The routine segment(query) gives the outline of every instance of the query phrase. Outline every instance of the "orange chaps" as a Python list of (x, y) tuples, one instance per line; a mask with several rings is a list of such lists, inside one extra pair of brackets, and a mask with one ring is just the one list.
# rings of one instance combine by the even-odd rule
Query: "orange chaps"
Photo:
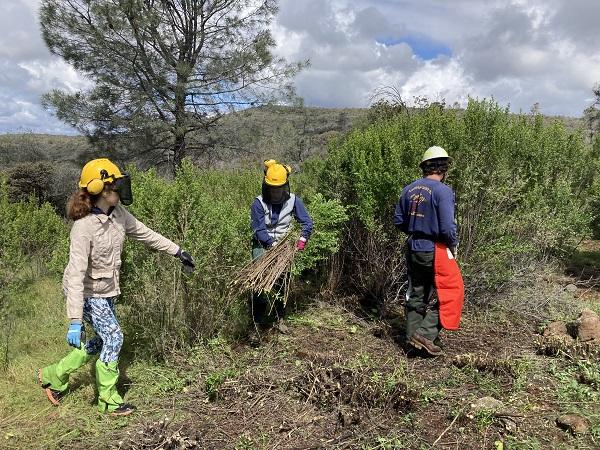
[(434, 266), (434, 280), (439, 302), (439, 311), (440, 321), (443, 328), (449, 330), (458, 330), (464, 301), (464, 284), (460, 270), (456, 260), (446, 245), (441, 243), (435, 243)]

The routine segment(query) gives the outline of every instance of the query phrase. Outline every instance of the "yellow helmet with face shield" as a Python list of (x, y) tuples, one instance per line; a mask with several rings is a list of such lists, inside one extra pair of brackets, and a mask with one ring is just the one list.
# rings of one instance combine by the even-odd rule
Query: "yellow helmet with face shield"
[(121, 202), (126, 205), (130, 205), (133, 201), (131, 189), (131, 183), (129, 175), (122, 172), (113, 162), (106, 158), (100, 158), (92, 160), (85, 164), (82, 170), (78, 184), (81, 189), (86, 189), (90, 195), (99, 195), (104, 189), (106, 184), (112, 185), (114, 190), (118, 192)]

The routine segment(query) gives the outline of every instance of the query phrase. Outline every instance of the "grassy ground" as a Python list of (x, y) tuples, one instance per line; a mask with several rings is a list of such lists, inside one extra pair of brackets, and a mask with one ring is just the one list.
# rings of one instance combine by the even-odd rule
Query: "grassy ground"
[[(74, 376), (71, 391), (60, 408), (54, 408), (46, 401), (34, 378), (35, 369), (58, 359), (67, 352), (63, 299), (57, 281), (40, 277), (21, 293), (9, 343), (9, 367), (0, 374), (0, 448), (96, 448), (144, 449), (155, 448), (274, 449), (311, 448), (344, 449), (445, 448), (484, 449), (592, 449), (600, 446), (600, 366), (598, 360), (564, 352), (548, 357), (538, 352), (542, 325), (555, 318), (573, 320), (584, 306), (600, 311), (599, 292), (570, 277), (551, 275), (524, 282), (517, 295), (506, 294), (484, 310), (471, 306), (466, 311), (460, 332), (444, 333), (446, 357), (424, 358), (402, 347), (398, 328), (377, 321), (361, 318), (339, 306), (317, 301), (307, 309), (293, 313), (288, 319), (289, 333), (267, 332), (259, 348), (215, 339), (174, 358), (168, 365), (158, 365), (150, 361), (131, 360), (132, 349), (124, 349), (121, 390), (140, 409), (135, 415), (117, 419), (97, 414), (91, 365)], [(575, 411), (590, 420), (590, 432), (576, 437), (556, 427), (556, 416)], [(492, 396), (504, 403), (501, 413), (471, 412), (471, 404), (483, 396)], [(579, 282), (577, 291), (570, 293), (563, 286)]]
[(122, 361), (121, 392), (126, 392), (127, 399), (139, 407), (141, 413), (132, 418), (113, 419), (97, 413), (95, 405), (95, 388), (92, 363), (73, 376), (69, 394), (60, 408), (53, 407), (46, 399), (36, 380), (36, 369), (56, 361), (70, 351), (64, 337), (68, 323), (64, 316), (64, 301), (58, 282), (51, 278), (43, 278), (32, 283), (29, 288), (19, 294), (13, 303), (20, 306), (13, 314), (13, 328), (10, 333), (8, 344), (9, 367), (0, 372), (0, 449), (47, 448), (67, 448), (79, 441), (84, 448), (87, 442), (105, 442), (99, 446), (106, 448), (106, 433), (123, 428), (141, 419), (161, 416), (160, 405), (155, 401), (159, 396), (167, 397), (172, 390), (180, 391), (186, 379), (174, 370), (145, 361), (127, 361), (127, 353)]

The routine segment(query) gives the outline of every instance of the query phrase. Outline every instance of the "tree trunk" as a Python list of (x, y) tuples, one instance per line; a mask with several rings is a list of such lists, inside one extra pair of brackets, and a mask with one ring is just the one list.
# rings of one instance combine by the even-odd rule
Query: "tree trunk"
[(175, 170), (180, 167), (182, 162), (186, 155), (186, 143), (185, 134), (181, 133), (176, 133), (175, 140), (173, 146), (173, 169)]
[(185, 87), (187, 83), (187, 78), (180, 73), (177, 76), (177, 80), (175, 88), (175, 125), (173, 149), (173, 165), (174, 173), (177, 168), (180, 167), (183, 160), (186, 155), (186, 115), (185, 106), (186, 94)]

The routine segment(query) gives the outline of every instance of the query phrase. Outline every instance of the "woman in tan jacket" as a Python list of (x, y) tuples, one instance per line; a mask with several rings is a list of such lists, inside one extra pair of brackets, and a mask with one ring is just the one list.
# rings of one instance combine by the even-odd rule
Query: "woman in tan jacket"
[[(68, 344), (76, 348), (57, 363), (38, 370), (38, 378), (50, 402), (57, 406), (68, 387), (69, 375), (99, 353), (99, 358), (96, 362), (96, 381), (98, 389), (98, 407), (100, 411), (116, 415), (128, 415), (134, 410), (133, 406), (125, 403), (117, 391), (116, 384), (119, 375), (118, 360), (123, 341), (123, 334), (115, 315), (114, 300), (120, 294), (119, 277), (123, 244), (126, 236), (143, 242), (151, 248), (179, 257), (185, 269), (194, 270), (194, 263), (191, 256), (170, 240), (152, 230), (139, 221), (120, 204), (130, 205), (132, 201), (131, 184), (129, 176), (121, 172), (118, 167), (109, 160), (104, 158), (90, 161), (83, 167), (79, 183), (79, 189), (71, 198), (68, 205), (68, 215), (74, 222), (70, 235), (70, 245), (69, 262), (64, 272), (63, 287), (66, 296), (67, 314), (71, 321), (67, 334)], [(94, 329), (96, 336), (86, 342), (82, 342), (84, 328), (83, 321), (87, 322)]]

